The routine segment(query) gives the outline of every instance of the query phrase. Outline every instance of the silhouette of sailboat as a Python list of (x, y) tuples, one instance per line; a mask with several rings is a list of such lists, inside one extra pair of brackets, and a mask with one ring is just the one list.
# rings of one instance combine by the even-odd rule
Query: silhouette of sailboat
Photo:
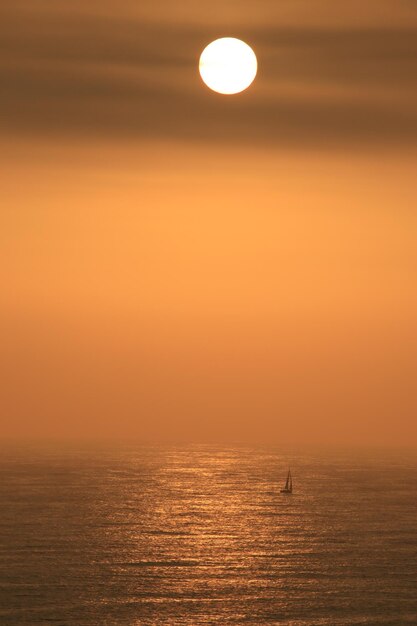
[(292, 494), (292, 478), (291, 471), (289, 468), (286, 481), (285, 486), (284, 488), (280, 490), (280, 493), (287, 494)]

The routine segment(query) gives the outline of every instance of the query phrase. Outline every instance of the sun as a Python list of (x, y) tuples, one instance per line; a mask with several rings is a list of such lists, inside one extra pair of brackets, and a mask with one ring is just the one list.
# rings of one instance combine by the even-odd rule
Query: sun
[(249, 87), (255, 79), (257, 72), (257, 59), (255, 54), (251, 47), (239, 39), (227, 37), (215, 40), (204, 49), (201, 55), (199, 65), (199, 71), (202, 79), (207, 86), (214, 91), (223, 94), (229, 95), (239, 93), (243, 91)]

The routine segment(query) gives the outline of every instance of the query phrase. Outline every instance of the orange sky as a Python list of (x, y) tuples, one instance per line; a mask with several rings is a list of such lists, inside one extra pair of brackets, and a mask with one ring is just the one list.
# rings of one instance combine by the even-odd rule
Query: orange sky
[[(1, 102), (0, 205), (1, 437), (94, 437), (261, 441), (379, 445), (416, 445), (417, 297), (416, 134), (416, 12), (411, 1), (350, 3), (345, 9), (323, 0), (283, 2), (217, 2), (209, 13), (183, 1), (174, 13), (170, 2), (96, 2), (64, 4), (5, 2), (0, 73), (7, 90)], [(209, 39), (225, 35), (244, 36), (257, 50), (260, 74), (250, 91), (230, 99), (210, 93), (200, 83), (195, 62)]]

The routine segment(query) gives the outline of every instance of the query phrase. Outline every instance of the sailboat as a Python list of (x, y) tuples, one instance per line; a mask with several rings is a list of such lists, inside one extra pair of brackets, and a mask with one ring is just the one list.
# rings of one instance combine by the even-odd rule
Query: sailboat
[(280, 490), (280, 493), (287, 494), (292, 494), (292, 478), (291, 471), (289, 468), (286, 481), (285, 486), (284, 488)]

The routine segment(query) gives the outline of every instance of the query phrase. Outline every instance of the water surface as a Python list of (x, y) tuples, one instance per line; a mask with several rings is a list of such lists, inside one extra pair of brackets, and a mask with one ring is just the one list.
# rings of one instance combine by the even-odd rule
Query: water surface
[[(412, 453), (315, 453), (235, 447), (125, 447), (100, 449), (4, 446), (0, 463), (0, 623), (12, 626), (20, 624), (171, 626), (283, 624), (289, 626), (386, 625), (417, 624), (417, 459)], [(291, 497), (279, 494), (290, 464), (293, 472), (294, 493)]]

